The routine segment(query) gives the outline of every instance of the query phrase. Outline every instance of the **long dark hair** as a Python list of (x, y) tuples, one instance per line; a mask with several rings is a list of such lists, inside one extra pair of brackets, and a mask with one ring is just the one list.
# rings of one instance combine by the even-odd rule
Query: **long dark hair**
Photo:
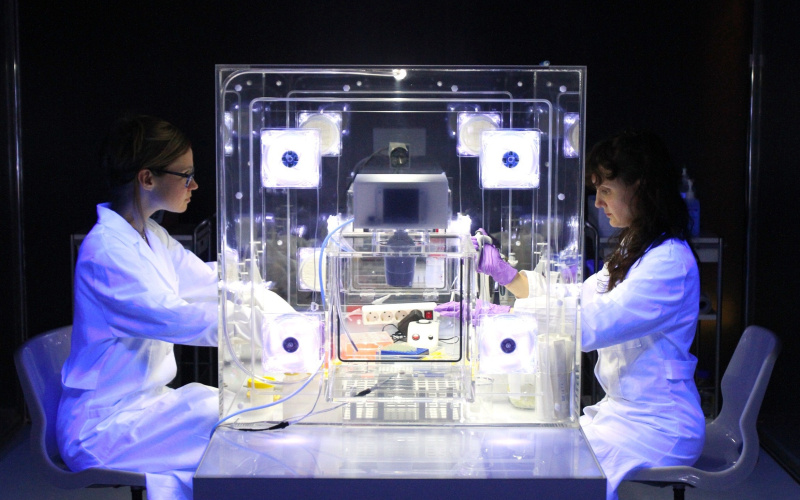
[(608, 291), (624, 280), (631, 267), (650, 249), (669, 239), (689, 240), (689, 216), (687, 207), (679, 191), (680, 173), (672, 162), (666, 146), (658, 136), (648, 131), (626, 130), (596, 144), (592, 149), (587, 160), (587, 174), (590, 183), (597, 187), (605, 180), (620, 179), (626, 186), (633, 186), (638, 180), (638, 185), (631, 200), (632, 222), (617, 235), (619, 242), (607, 261), (609, 276)]

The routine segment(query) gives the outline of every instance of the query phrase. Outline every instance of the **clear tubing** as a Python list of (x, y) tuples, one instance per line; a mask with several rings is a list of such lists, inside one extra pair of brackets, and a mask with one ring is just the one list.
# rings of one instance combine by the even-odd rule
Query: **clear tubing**
[[(287, 401), (299, 393), (321, 372), (324, 363), (323, 361), (314, 373), (306, 379), (300, 387), (290, 394), (283, 398), (264, 405), (243, 409), (233, 413), (219, 420), (214, 426), (212, 430), (212, 435), (219, 426), (226, 421), (235, 416), (248, 412), (267, 408), (281, 404)], [(273, 381), (269, 381), (270, 383), (274, 383)]]

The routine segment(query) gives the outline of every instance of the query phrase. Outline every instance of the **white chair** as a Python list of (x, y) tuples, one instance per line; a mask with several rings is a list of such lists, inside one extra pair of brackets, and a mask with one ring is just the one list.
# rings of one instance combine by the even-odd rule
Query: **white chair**
[(56, 440), (56, 416), (62, 391), (61, 380), (61, 369), (70, 351), (71, 325), (40, 334), (29, 340), (15, 352), (15, 363), (32, 421), (30, 441), (34, 460), (34, 467), (41, 472), (52, 485), (65, 489), (75, 489), (87, 487), (110, 487), (131, 486), (132, 500), (141, 500), (146, 485), (144, 473), (98, 468), (92, 468), (77, 472), (72, 472), (61, 459)]
[(780, 342), (774, 333), (762, 327), (750, 326), (743, 333), (721, 381), (723, 404), (719, 417), (707, 424), (705, 442), (701, 455), (693, 466), (676, 466), (642, 469), (631, 472), (625, 480), (664, 486), (673, 485), (674, 500), (683, 500), (685, 486), (717, 491), (733, 488), (753, 471), (759, 455), (759, 441), (756, 426), (756, 421), (772, 370), (780, 349)]

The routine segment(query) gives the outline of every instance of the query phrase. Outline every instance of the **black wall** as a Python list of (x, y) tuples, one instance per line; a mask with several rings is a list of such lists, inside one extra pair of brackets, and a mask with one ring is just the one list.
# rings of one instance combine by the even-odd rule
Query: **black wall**
[[(647, 126), (664, 135), (678, 163), (685, 164), (696, 179), (705, 229), (724, 236), (734, 248), (726, 258), (734, 266), (741, 266), (742, 228), (749, 84), (750, 16), (747, 2), (654, 2), (643, 8), (636, 3), (598, 2), (590, 7), (566, 4), (551, 7), (533, 2), (404, 2), (399, 5), (367, 4), (357, 9), (344, 2), (125, 2), (109, 7), (109, 2), (64, 3), (22, 2), (20, 10), (27, 236), (30, 273), (31, 332), (37, 332), (69, 321), (68, 234), (88, 229), (95, 220), (94, 205), (104, 197), (94, 158), (98, 143), (109, 124), (122, 110), (131, 109), (159, 114), (185, 129), (193, 138), (200, 187), (184, 220), (196, 222), (215, 212), (214, 165), (214, 64), (221, 63), (296, 64), (457, 64), (461, 65), (536, 64), (548, 59), (554, 65), (586, 65), (588, 69), (588, 145), (624, 126)], [(726, 300), (740, 302), (741, 278), (732, 275), (727, 281)], [(739, 330), (739, 313), (726, 317), (726, 326)], [(730, 202), (725, 208), (714, 199), (725, 193)], [(47, 308), (36, 307), (47, 296)]]
[(797, 205), (797, 182), (800, 157), (794, 138), (800, 131), (797, 118), (800, 102), (797, 86), (800, 81), (800, 70), (794, 49), (800, 45), (797, 19), (800, 19), (800, 6), (796, 3), (763, 2), (763, 57), (759, 177), (759, 195), (757, 203), (757, 243), (755, 248), (754, 299), (753, 323), (772, 329), (780, 336), (783, 346), (761, 411), (759, 427), (763, 443), (800, 481), (800, 439), (797, 432), (797, 409), (800, 405), (800, 372), (797, 361), (800, 351), (800, 329), (798, 325), (797, 302), (800, 297), (800, 268), (797, 263), (800, 219), (794, 210)]
[[(752, 1), (742, 0), (623, 2), (439, 1), (369, 2), (269, 1), (55, 2), (30, 0), (19, 5), (24, 141), (26, 252), (30, 335), (71, 322), (71, 299), (69, 234), (89, 230), (95, 219), (95, 204), (105, 200), (95, 157), (98, 144), (111, 121), (123, 111), (134, 110), (159, 115), (175, 123), (192, 137), (199, 185), (188, 212), (165, 223), (195, 223), (215, 213), (214, 65), (221, 63), (263, 64), (534, 65), (546, 60), (555, 65), (587, 65), (587, 145), (625, 126), (644, 126), (664, 136), (677, 163), (685, 165), (696, 180), (703, 230), (725, 238), (725, 251), (722, 354), (724, 367), (743, 329), (744, 261), (746, 207), (745, 200), (750, 82), (749, 59), (752, 41)], [(703, 327), (702, 342), (711, 346), (713, 327)], [(713, 276), (704, 276), (704, 289), (714, 290)], [(775, 328), (786, 336), (794, 331), (781, 322)], [(4, 346), (2, 364), (9, 367), (10, 353)]]

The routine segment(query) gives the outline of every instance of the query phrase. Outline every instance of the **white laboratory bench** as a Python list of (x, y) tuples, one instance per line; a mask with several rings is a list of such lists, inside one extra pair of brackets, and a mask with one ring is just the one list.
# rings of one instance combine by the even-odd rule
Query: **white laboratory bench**
[(382, 499), (387, 498), (479, 498), (497, 500), (508, 498), (547, 499), (605, 499), (606, 480), (580, 428), (576, 427), (521, 426), (364, 426), (342, 425), (296, 425), (281, 430), (265, 431), (244, 431), (221, 427), (215, 432), (194, 478), (194, 499), (199, 500), (224, 500), (265, 498), (295, 500), (310, 498)]

